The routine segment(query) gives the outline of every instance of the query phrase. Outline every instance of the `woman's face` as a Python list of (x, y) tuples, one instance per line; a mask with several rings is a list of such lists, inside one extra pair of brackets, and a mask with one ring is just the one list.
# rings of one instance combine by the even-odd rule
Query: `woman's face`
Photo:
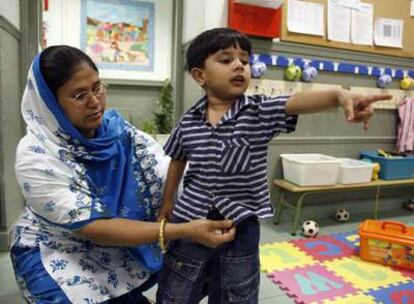
[(101, 125), (106, 102), (106, 93), (105, 89), (102, 85), (97, 72), (86, 63), (82, 63), (76, 68), (72, 77), (62, 86), (57, 91), (57, 95), (58, 101), (66, 115), (76, 128), (87, 138), (93, 138), (95, 135), (95, 130)]

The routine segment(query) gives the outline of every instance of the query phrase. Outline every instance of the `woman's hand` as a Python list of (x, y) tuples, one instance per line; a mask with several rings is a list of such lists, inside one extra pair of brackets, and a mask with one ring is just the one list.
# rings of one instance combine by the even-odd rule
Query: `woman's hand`
[(174, 202), (172, 201), (164, 201), (161, 206), (161, 207), (158, 212), (157, 220), (158, 222), (165, 218), (169, 221), (173, 211), (174, 206)]
[(371, 103), (382, 100), (388, 100), (392, 98), (392, 96), (387, 94), (377, 95), (366, 95), (356, 94), (348, 90), (339, 90), (338, 95), (338, 104), (344, 108), (345, 115), (347, 120), (351, 122), (362, 122), (364, 125), (364, 129), (367, 130), (368, 126), (368, 121), (373, 115), (374, 111)]
[(214, 221), (210, 220), (201, 219), (195, 220), (185, 223), (186, 227), (186, 231), (187, 237), (195, 242), (199, 243), (206, 246), (215, 248), (222, 244), (233, 240), (235, 236), (236, 228), (231, 220)]

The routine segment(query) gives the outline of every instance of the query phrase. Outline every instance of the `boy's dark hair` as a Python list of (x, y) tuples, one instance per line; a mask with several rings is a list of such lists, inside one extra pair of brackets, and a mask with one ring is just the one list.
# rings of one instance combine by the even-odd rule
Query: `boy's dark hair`
[(248, 52), (249, 56), (251, 55), (251, 44), (247, 36), (234, 29), (228, 28), (216, 28), (214, 29), (208, 30), (200, 34), (195, 38), (191, 42), (186, 54), (186, 64), (185, 68), (190, 72), (194, 68), (203, 68), (205, 60), (212, 54), (232, 46), (238, 46), (244, 51)]
[(40, 59), (40, 69), (47, 85), (56, 98), (57, 94), (57, 90), (67, 82), (79, 68), (82, 63), (86, 63), (99, 74), (97, 67), (90, 57), (80, 50), (76, 48), (64, 45), (50, 46), (41, 52)]

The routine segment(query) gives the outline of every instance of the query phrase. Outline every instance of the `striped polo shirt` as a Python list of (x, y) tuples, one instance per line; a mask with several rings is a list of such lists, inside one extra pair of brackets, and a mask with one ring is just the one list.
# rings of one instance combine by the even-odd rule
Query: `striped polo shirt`
[(249, 216), (257, 216), (260, 220), (272, 216), (272, 211), (267, 184), (267, 145), (272, 138), (282, 132), (286, 133), (294, 131), (297, 123), (297, 116), (287, 115), (285, 111), (286, 102), (289, 96), (268, 97), (263, 95), (247, 96), (243, 95), (232, 104), (232, 106), (214, 127), (206, 119), (207, 96), (203, 97), (186, 112), (176, 126), (164, 147), (165, 151), (172, 159), (187, 161), (188, 168), (184, 176), (183, 191), (175, 204), (173, 214), (182, 220), (189, 220), (206, 217), (209, 211), (215, 207), (225, 218), (232, 219), (236, 224)]

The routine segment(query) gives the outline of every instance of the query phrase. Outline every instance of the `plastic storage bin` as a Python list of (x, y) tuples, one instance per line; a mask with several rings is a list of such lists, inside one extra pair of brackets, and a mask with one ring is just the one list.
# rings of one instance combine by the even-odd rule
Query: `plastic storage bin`
[(379, 163), (380, 167), (379, 176), (380, 179), (389, 180), (414, 178), (414, 156), (400, 157), (396, 157), (388, 158), (381, 156), (379, 156), (377, 152), (373, 151), (363, 151), (360, 156), (370, 160)]
[(360, 246), (360, 255), (361, 259), (394, 267), (414, 270), (414, 227), (409, 227), (399, 222), (372, 220), (366, 220), (359, 226)]
[(334, 185), (337, 179), (338, 171), (341, 160), (334, 157), (322, 154), (281, 154), (284, 179), (285, 179), (300, 186), (313, 186)]
[(367, 183), (371, 181), (374, 164), (358, 160), (347, 158), (340, 158), (341, 161), (339, 169), (338, 178), (337, 182), (341, 184)]

